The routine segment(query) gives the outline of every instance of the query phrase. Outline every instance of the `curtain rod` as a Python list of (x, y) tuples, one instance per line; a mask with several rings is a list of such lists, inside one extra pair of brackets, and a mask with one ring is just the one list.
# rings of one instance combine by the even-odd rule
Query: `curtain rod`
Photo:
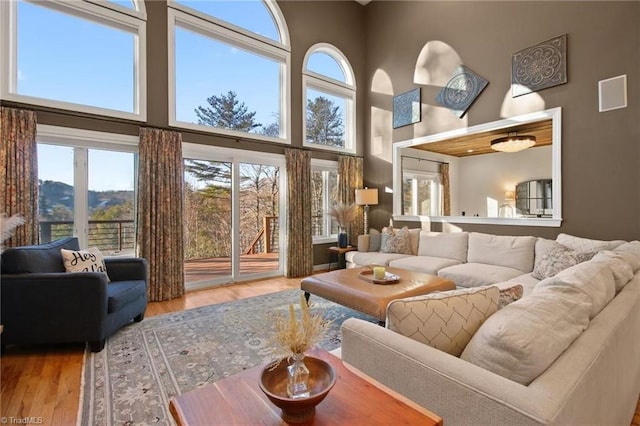
[(439, 164), (448, 164), (450, 163), (446, 162), (434, 160), (423, 158), (411, 156), (401, 155), (401, 159), (408, 158), (415, 159), (420, 161), (424, 161), (433, 162)]

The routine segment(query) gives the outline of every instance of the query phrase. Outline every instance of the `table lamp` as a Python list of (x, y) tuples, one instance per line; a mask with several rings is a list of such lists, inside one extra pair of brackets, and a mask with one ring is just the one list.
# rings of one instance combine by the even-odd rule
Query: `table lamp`
[(366, 187), (363, 189), (355, 189), (355, 204), (364, 206), (364, 234), (367, 235), (369, 230), (368, 221), (368, 214), (370, 206), (378, 204), (378, 188), (372, 188), (370, 189)]

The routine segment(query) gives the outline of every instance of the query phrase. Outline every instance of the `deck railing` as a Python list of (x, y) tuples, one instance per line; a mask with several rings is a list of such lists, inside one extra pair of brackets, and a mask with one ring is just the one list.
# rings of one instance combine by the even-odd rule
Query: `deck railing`
[(277, 252), (279, 251), (278, 242), (278, 238), (277, 238), (279, 230), (278, 221), (278, 216), (263, 216), (263, 225), (247, 248), (243, 253), (245, 254), (268, 253)]
[[(88, 247), (97, 247), (102, 251), (109, 253), (126, 251), (134, 249), (135, 239), (135, 228), (133, 220), (89, 220)], [(73, 221), (40, 221), (40, 243), (46, 243), (61, 238), (73, 235)]]

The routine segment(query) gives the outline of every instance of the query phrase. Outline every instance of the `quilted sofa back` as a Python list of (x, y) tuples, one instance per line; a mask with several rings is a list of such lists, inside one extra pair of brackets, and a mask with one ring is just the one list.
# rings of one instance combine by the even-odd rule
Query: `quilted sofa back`
[(46, 244), (25, 246), (6, 249), (2, 254), (2, 273), (7, 274), (30, 273), (42, 273), (65, 272), (65, 271), (60, 249), (79, 250), (79, 243), (77, 237), (66, 237)]

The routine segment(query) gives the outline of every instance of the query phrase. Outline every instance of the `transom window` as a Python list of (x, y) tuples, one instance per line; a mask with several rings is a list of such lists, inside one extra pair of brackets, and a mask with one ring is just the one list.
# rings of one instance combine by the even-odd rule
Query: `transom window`
[(351, 153), (355, 152), (355, 98), (356, 92), (355, 81), (351, 67), (345, 56), (334, 46), (324, 43), (320, 43), (311, 47), (307, 53), (304, 61), (303, 76), (303, 85), (305, 108), (303, 128), (304, 136), (304, 145)]
[(282, 142), (288, 141), (289, 129), (288, 121), (289, 111), (288, 93), (290, 56), (287, 29), (278, 7), (273, 1), (207, 2), (192, 0), (169, 1), (170, 97), (170, 125), (230, 135)]
[(87, 1), (59, 1), (35, 2), (24, 0), (0, 1), (0, 9), (3, 19), (9, 25), (2, 25), (2, 54), (6, 59), (1, 74), (2, 98), (27, 103), (144, 121), (146, 117), (145, 16), (143, 2), (134, 3), (141, 9), (133, 8), (133, 1), (102, 2), (98, 5)]
[(278, 26), (271, 12), (264, 1), (256, 0), (245, 0), (241, 2), (227, 1), (178, 0), (175, 2), (200, 12), (209, 17), (214, 17), (240, 28), (277, 42), (283, 42)]

